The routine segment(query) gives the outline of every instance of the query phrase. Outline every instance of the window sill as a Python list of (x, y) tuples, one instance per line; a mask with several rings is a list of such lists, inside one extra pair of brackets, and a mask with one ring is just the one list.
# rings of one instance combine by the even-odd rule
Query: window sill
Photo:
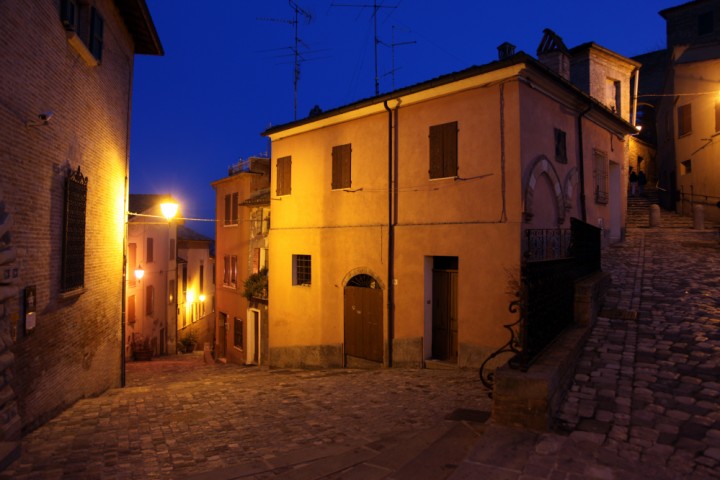
[(68, 42), (84, 60), (88, 66), (93, 67), (100, 65), (98, 61), (94, 56), (88, 49), (84, 42), (79, 37), (76, 32), (72, 31), (66, 31), (67, 39)]
[(80, 287), (82, 288), (79, 288), (60, 293), (59, 298), (62, 300), (66, 300), (75, 298), (85, 293), (86, 290), (85, 287)]

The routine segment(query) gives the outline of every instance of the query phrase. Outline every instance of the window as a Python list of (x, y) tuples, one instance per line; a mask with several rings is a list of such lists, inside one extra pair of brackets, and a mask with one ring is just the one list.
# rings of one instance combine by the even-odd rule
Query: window
[(688, 160), (683, 161), (681, 162), (682, 168), (682, 174), (685, 175), (690, 174), (692, 171), (692, 161), (688, 159)]
[(234, 335), (234, 346), (241, 349), (243, 348), (243, 320), (235, 316), (234, 321), (233, 329)]
[(146, 315), (152, 315), (154, 311), (154, 287), (151, 285), (146, 287)]
[(176, 259), (176, 239), (172, 238), (169, 243), (169, 256), (168, 261), (172, 261)]
[(204, 265), (201, 264), (199, 267), (199, 290), (202, 295), (204, 292)]
[(224, 266), (223, 285), (226, 286), (233, 287), (233, 288), (237, 286), (237, 257), (235, 256), (226, 255), (224, 258)]
[(609, 168), (607, 154), (604, 152), (598, 150), (594, 150), (593, 154), (594, 162), (595, 192), (595, 199), (596, 203), (604, 204), (608, 203), (608, 170)]
[(346, 144), (344, 145), (334, 146), (332, 150), (332, 189), (336, 189), (351, 188), (351, 144)]
[(84, 286), (85, 246), (85, 234), (87, 191), (88, 178), (83, 176), (79, 166), (76, 171), (69, 171), (65, 183), (64, 216), (62, 243), (61, 282), (61, 292), (67, 292), (85, 287)]
[(225, 194), (225, 225), (237, 225), (238, 223), (239, 194), (237, 193), (229, 194)]
[(292, 161), (290, 156), (285, 156), (287, 157), (278, 158), (277, 163), (277, 185), (276, 192), (277, 196), (282, 196), (291, 194), (291, 169)]
[(293, 261), (293, 285), (302, 285), (307, 286), (311, 285), (311, 255), (293, 255), (292, 259)]
[(716, 102), (715, 105), (715, 132), (716, 132), (720, 131), (720, 102)]
[(621, 114), (621, 96), (622, 86), (621, 82), (611, 78), (606, 78), (606, 100), (605, 104), (615, 113), (619, 115)]
[(457, 163), (458, 145), (458, 125), (456, 121), (444, 124), (431, 126), (429, 135), (430, 143), (430, 166), (429, 175), (431, 179), (453, 177), (457, 176), (458, 167)]
[(566, 132), (556, 128), (554, 129), (555, 145), (555, 160), (559, 163), (565, 164), (568, 162), (567, 157), (566, 136)]
[(146, 263), (152, 263), (154, 260), (153, 244), (154, 244), (153, 238), (149, 237), (146, 240)]
[(128, 243), (128, 258), (126, 268), (127, 266), (127, 273), (129, 285), (132, 287), (136, 286), (136, 278), (134, 274), (134, 269), (137, 268), (137, 247), (136, 243)]
[(183, 302), (186, 301), (187, 297), (187, 264), (182, 264), (181, 269), (181, 283), (183, 298)]
[(714, 16), (712, 11), (698, 15), (698, 35), (701, 36), (709, 34), (714, 31)]
[(98, 65), (102, 58), (104, 30), (104, 19), (96, 8), (85, 3), (74, 0), (60, 0), (60, 19), (65, 29), (68, 33), (68, 41), (91, 67)]
[(678, 107), (677, 113), (678, 119), (678, 138), (688, 134), (692, 133), (692, 123), (691, 108), (691, 104), (687, 104)]
[(127, 321), (130, 325), (136, 323), (135, 302), (135, 295), (129, 295), (127, 303)]

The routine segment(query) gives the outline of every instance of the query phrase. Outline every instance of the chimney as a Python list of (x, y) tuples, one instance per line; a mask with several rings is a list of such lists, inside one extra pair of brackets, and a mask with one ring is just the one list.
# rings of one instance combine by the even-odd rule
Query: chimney
[(515, 50), (516, 46), (508, 42), (505, 42), (497, 47), (498, 53), (498, 59), (503, 60), (515, 54)]
[(561, 38), (556, 33), (551, 30), (546, 28), (544, 31), (544, 35), (537, 49), (537, 56), (540, 62), (559, 75), (569, 81), (570, 79), (570, 55), (568, 50)]

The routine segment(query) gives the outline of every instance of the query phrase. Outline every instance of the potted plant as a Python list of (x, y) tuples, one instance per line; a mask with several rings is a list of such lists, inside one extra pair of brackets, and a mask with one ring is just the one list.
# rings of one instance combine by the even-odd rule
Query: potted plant
[(151, 360), (153, 355), (153, 351), (150, 345), (149, 339), (145, 338), (141, 333), (133, 333), (132, 335), (131, 348), (134, 361), (147, 361)]
[(182, 348), (183, 353), (192, 353), (194, 350), (198, 342), (198, 338), (196, 333), (192, 331), (187, 331), (180, 341)]
[(249, 301), (253, 299), (267, 299), (268, 291), (268, 272), (267, 268), (263, 268), (258, 272), (251, 275), (245, 280), (243, 296)]

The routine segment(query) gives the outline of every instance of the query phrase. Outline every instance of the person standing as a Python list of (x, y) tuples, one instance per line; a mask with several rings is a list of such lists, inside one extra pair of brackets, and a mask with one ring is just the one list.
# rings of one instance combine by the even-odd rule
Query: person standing
[(638, 176), (633, 169), (633, 167), (630, 167), (630, 174), (629, 176), (631, 195), (629, 196), (634, 197), (636, 194), (636, 192), (638, 184)]

